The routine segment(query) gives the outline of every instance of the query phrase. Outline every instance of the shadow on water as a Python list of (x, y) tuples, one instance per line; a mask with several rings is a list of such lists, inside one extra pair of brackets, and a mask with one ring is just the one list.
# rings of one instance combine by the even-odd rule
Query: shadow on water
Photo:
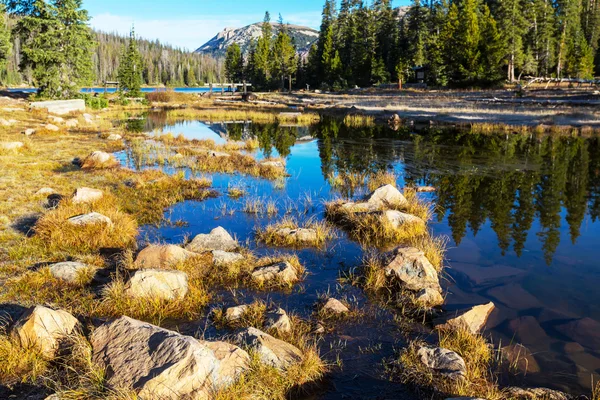
[[(141, 240), (177, 243), (221, 225), (259, 254), (292, 251), (265, 247), (254, 240), (255, 229), (281, 218), (286, 210), (296, 205), (292, 215), (302, 220), (323, 218), (323, 201), (341, 196), (327, 181), (332, 174), (373, 172), (387, 170), (397, 172), (399, 185), (426, 185), (435, 187), (435, 193), (420, 194), (436, 204), (432, 230), (451, 238), (447, 258), (448, 307), (493, 301), (497, 306), (488, 323), (488, 331), (496, 346), (517, 342), (522, 343), (533, 353), (535, 364), (525, 379), (526, 384), (547, 386), (582, 393), (589, 392), (592, 375), (600, 371), (600, 292), (596, 290), (600, 283), (600, 246), (600, 143), (598, 138), (556, 137), (529, 135), (483, 134), (430, 128), (417, 134), (404, 127), (394, 131), (384, 126), (350, 128), (335, 119), (325, 119), (312, 127), (172, 121), (166, 113), (151, 113), (147, 118), (136, 120), (133, 130), (181, 133), (191, 139), (209, 138), (218, 142), (256, 138), (259, 143), (258, 157), (280, 156), (286, 158), (289, 176), (284, 184), (236, 175), (212, 174), (213, 186), (222, 196), (202, 202), (189, 201), (177, 204), (165, 212), (170, 221), (186, 221), (185, 226), (143, 227)], [(310, 316), (319, 294), (330, 293), (345, 297), (366, 313), (365, 318), (336, 326), (320, 345), (321, 351), (331, 363), (342, 357), (343, 370), (334, 373), (328, 384), (331, 389), (317, 398), (332, 398), (333, 394), (356, 395), (380, 384), (383, 358), (392, 356), (400, 337), (390, 313), (374, 305), (359, 289), (338, 283), (340, 274), (360, 265), (364, 250), (341, 233), (323, 250), (302, 250), (297, 253), (309, 272), (307, 279), (291, 293), (242, 291), (234, 293), (221, 293), (219, 302), (230, 305), (260, 298), (272, 301), (304, 317)], [(225, 195), (230, 185), (243, 186), (250, 197), (258, 197), (275, 202), (279, 210), (278, 216), (255, 215), (242, 212), (245, 199), (231, 199)], [(124, 163), (130, 162), (126, 154), (119, 154)]]

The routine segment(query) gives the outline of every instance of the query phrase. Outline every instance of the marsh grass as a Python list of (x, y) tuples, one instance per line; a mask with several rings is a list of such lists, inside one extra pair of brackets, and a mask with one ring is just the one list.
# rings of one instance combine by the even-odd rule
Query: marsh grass
[(369, 127), (375, 125), (375, 118), (372, 116), (360, 114), (350, 114), (345, 116), (344, 120), (344, 124), (349, 127)]
[[(61, 202), (57, 208), (48, 212), (39, 219), (34, 228), (35, 236), (44, 243), (47, 248), (53, 251), (69, 251), (77, 253), (88, 253), (96, 251), (102, 248), (128, 248), (134, 245), (137, 232), (137, 223), (131, 216), (125, 213), (118, 208), (115, 198), (105, 195), (102, 199), (92, 204), (74, 204), (68, 200)], [(112, 225), (103, 223), (80, 226), (73, 225), (67, 222), (69, 218), (91, 212), (97, 212), (106, 216), (111, 219)]]
[(247, 305), (248, 306), (243, 312), (239, 319), (232, 320), (228, 320), (226, 316), (226, 308), (217, 308), (213, 310), (212, 317), (214, 325), (220, 329), (228, 329), (233, 330), (250, 327), (255, 327), (259, 329), (263, 329), (267, 307), (266, 303), (261, 300), (255, 300), (255, 301)]
[(319, 114), (313, 113), (285, 113), (262, 111), (254, 109), (228, 108), (192, 108), (173, 110), (169, 111), (168, 118), (200, 119), (214, 121), (250, 121), (264, 123), (277, 123), (275, 122), (295, 123), (303, 125), (309, 125), (320, 122), (320, 118)]
[(51, 361), (45, 357), (40, 350), (34, 347), (22, 347), (19, 339), (10, 335), (4, 331), (0, 331), (0, 361), (0, 385), (6, 386), (10, 387), (18, 383), (35, 383), (42, 375), (46, 373)]
[[(367, 179), (367, 187), (370, 192), (374, 191), (380, 187), (386, 185), (391, 185), (395, 187), (397, 186), (397, 181), (398, 177), (394, 172), (381, 170), (379, 171), (368, 175)], [(406, 189), (405, 191), (405, 197), (406, 195)]]
[[(310, 219), (304, 223), (300, 223), (294, 218), (288, 216), (277, 222), (256, 230), (256, 236), (257, 240), (271, 246), (302, 247), (310, 246), (321, 247), (329, 240), (334, 237), (334, 229), (325, 221), (318, 221), (315, 219)], [(300, 229), (308, 229), (314, 231), (315, 235), (305, 238), (295, 235), (289, 233)]]

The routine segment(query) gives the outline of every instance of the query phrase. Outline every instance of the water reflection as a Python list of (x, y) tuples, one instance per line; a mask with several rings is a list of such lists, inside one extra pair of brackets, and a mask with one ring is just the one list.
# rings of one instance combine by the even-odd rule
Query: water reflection
[[(600, 354), (596, 353), (600, 337), (600, 294), (596, 289), (600, 282), (598, 238), (600, 234), (600, 144), (599, 138), (530, 136), (511, 134), (490, 135), (430, 127), (418, 131), (405, 127), (395, 131), (385, 126), (349, 127), (338, 120), (324, 118), (319, 124), (309, 127), (230, 123), (206, 124), (220, 140), (258, 139), (261, 157), (279, 155), (288, 159), (287, 170), (292, 176), (280, 196), (295, 199), (308, 190), (325, 199), (338, 195), (327, 185), (330, 174), (376, 172), (382, 170), (393, 170), (399, 175), (399, 184), (430, 185), (436, 188), (436, 193), (428, 194), (436, 205), (434, 232), (451, 236), (449, 259), (448, 304), (480, 303), (492, 300), (499, 306), (488, 327), (496, 343), (522, 342), (533, 352), (542, 372), (529, 377), (533, 383), (571, 389), (589, 387), (591, 375), (600, 369)], [(169, 119), (166, 113), (149, 114), (142, 128), (146, 131), (160, 130), (177, 134), (186, 130), (186, 125)], [(204, 213), (181, 205), (174, 208), (179, 217), (198, 221), (198, 234), (204, 227)], [(237, 217), (227, 229), (239, 229), (239, 235), (251, 233), (255, 220), (243, 222)], [(347, 258), (347, 254), (341, 254), (331, 260), (333, 270)], [(227, 179), (217, 175), (212, 182), (227, 187)], [(279, 195), (261, 186), (261, 193), (273, 197)], [(352, 259), (360, 259), (359, 249), (353, 248)]]

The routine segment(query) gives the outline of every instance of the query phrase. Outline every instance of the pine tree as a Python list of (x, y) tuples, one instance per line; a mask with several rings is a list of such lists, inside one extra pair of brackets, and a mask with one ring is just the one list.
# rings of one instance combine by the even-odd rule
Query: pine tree
[(495, 20), (492, 16), (488, 6), (484, 4), (481, 19), (481, 28), (482, 26), (481, 39), (482, 69), (482, 79), (485, 84), (496, 84), (502, 80), (501, 69), (502, 60), (505, 53), (505, 49), (503, 41)]
[(90, 82), (92, 75), (92, 67), (91, 54), (94, 43), (90, 30), (87, 24), (89, 18), (87, 12), (81, 8), (81, 0), (56, 0), (52, 3), (40, 0), (33, 0), (18, 10), (25, 10), (17, 24), (15, 30), (21, 41), (22, 47), (21, 58), (21, 70), (31, 68), (34, 82), (38, 90), (38, 96), (52, 98), (67, 98), (77, 94), (80, 86)]
[(269, 12), (266, 12), (262, 26), (262, 33), (260, 38), (258, 39), (252, 61), (254, 70), (253, 83), (258, 87), (269, 87), (271, 76), (270, 71), (271, 43), (273, 30), (270, 21), (270, 16)]
[(515, 69), (522, 66), (525, 56), (522, 38), (527, 30), (527, 22), (524, 16), (523, 8), (521, 0), (499, 0), (498, 20), (499, 26), (503, 33), (505, 53), (504, 57), (507, 67), (507, 79), (510, 83), (515, 81)]
[(328, 39), (332, 47), (333, 37), (329, 38), (330, 32), (330, 28), (333, 29), (333, 25), (336, 17), (335, 13), (335, 0), (325, 0), (325, 2), (322, 13), (322, 20), (320, 28), (319, 35), (316, 46), (315, 53), (312, 59), (314, 72), (314, 78), (313, 85), (319, 85), (327, 79), (325, 69), (323, 62), (324, 59), (330, 60), (331, 56), (324, 57), (325, 46)]
[(235, 43), (230, 46), (227, 49), (225, 60), (225, 72), (228, 82), (234, 83), (241, 82), (243, 79), (244, 64), (240, 46), (236, 43)]
[(124, 48), (118, 71), (118, 78), (121, 92), (127, 91), (130, 97), (141, 97), (141, 89), (143, 65), (138, 48), (137, 41), (135, 34), (134, 27), (131, 28), (129, 42), (126, 48)]
[(287, 28), (283, 25), (283, 21), (281, 19), (279, 32), (273, 44), (272, 57), (272, 67), (271, 67), (273, 75), (279, 77), (281, 82), (281, 89), (285, 89), (285, 79), (288, 78), (290, 91), (292, 84), (292, 76), (297, 70), (296, 50), (288, 33)]

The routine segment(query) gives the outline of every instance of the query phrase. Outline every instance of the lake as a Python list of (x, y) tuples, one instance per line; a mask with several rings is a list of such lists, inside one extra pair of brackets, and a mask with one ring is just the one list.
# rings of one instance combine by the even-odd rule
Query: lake
[[(143, 227), (141, 239), (177, 243), (221, 225), (260, 255), (277, 251), (253, 241), (253, 230), (281, 218), (287, 207), (299, 219), (324, 219), (324, 201), (340, 197), (327, 178), (338, 173), (389, 170), (397, 173), (399, 188), (408, 184), (434, 186), (436, 192), (419, 194), (436, 205), (431, 227), (436, 235), (447, 235), (449, 240), (444, 284), (448, 308), (494, 301), (497, 307), (490, 317), (486, 332), (496, 347), (522, 342), (533, 354), (530, 370), (521, 383), (589, 394), (592, 378), (596, 383), (600, 366), (600, 205), (600, 139), (512, 134), (474, 134), (467, 131), (429, 128), (417, 133), (406, 127), (395, 131), (385, 126), (351, 128), (334, 119), (325, 119), (311, 127), (246, 124), (208, 124), (198, 121), (167, 122), (166, 114), (156, 113), (132, 123), (131, 129), (152, 132), (171, 132), (195, 139), (209, 138), (219, 142), (256, 137), (260, 144), (259, 157), (278, 156), (286, 157), (289, 176), (283, 183), (236, 175), (212, 174), (213, 187), (223, 195), (203, 202), (187, 201), (166, 210), (167, 219), (185, 223)], [(365, 250), (341, 232), (324, 251), (308, 249), (297, 252), (310, 273), (300, 289), (289, 293), (236, 292), (235, 297), (270, 299), (301, 315), (308, 316), (319, 294), (336, 292), (353, 300), (371, 316), (355, 324), (343, 324), (327, 337), (320, 348), (328, 362), (340, 357), (345, 368), (332, 377), (331, 386), (320, 398), (335, 398), (340, 392), (351, 397), (372, 391), (401, 396), (402, 389), (380, 378), (381, 361), (402, 344), (390, 312), (379, 308), (357, 288), (340, 283), (340, 278), (360, 265)], [(243, 186), (250, 197), (274, 200), (280, 212), (276, 217), (243, 213), (244, 199), (230, 199), (226, 194), (230, 185)], [(118, 154), (123, 163), (134, 166), (126, 151)], [(222, 303), (230, 304), (233, 294), (222, 293)], [(356, 198), (366, 192), (360, 190), (350, 194)]]

